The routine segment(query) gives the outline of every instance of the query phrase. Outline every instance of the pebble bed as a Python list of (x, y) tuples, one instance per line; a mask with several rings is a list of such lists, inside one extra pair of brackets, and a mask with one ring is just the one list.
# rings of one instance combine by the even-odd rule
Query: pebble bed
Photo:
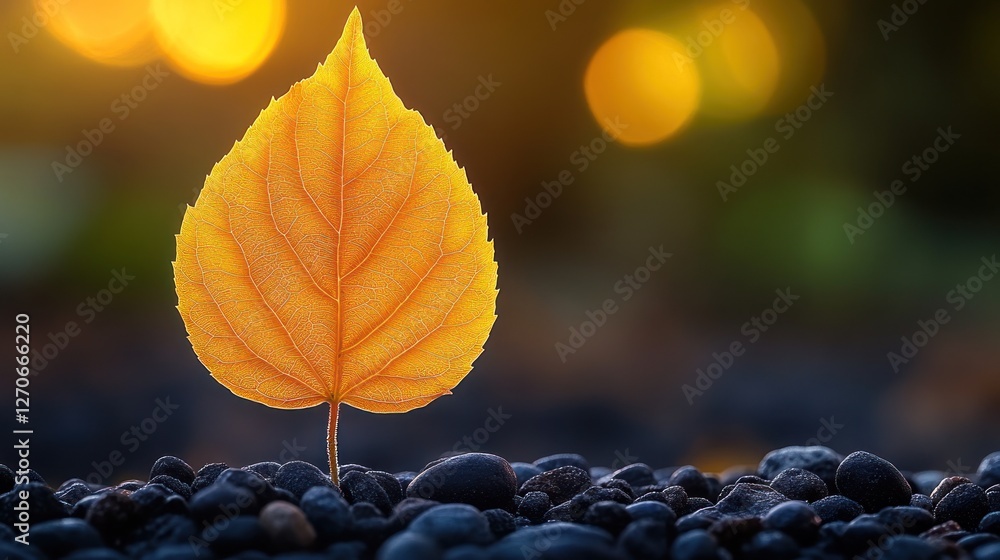
[[(653, 470), (640, 462), (615, 470), (592, 466), (579, 454), (557, 454), (530, 463), (512, 462), (491, 454), (472, 453), (436, 460), (417, 472), (386, 473), (355, 464), (341, 467), (339, 489), (317, 466), (301, 461), (259, 463), (236, 469), (216, 462), (196, 470), (177, 457), (165, 456), (154, 462), (147, 481), (132, 480), (104, 488), (71, 478), (54, 491), (33, 471), (27, 484), (15, 487), (14, 472), (0, 464), (0, 555), (8, 558), (92, 560), (117, 559), (258, 558), (366, 560), (524, 560), (533, 559), (600, 560), (857, 559), (1000, 559), (1000, 451), (984, 458), (977, 473), (961, 476), (935, 471), (904, 473), (880, 457), (860, 450), (845, 457), (826, 447), (787, 447), (767, 454), (756, 469), (734, 468), (718, 475), (703, 473), (693, 466)], [(14, 542), (18, 493), (28, 489), (31, 520), (29, 546)]]

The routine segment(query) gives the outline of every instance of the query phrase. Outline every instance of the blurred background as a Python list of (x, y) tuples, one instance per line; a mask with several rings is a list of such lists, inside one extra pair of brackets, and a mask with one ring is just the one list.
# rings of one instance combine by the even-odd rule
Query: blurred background
[[(481, 450), (524, 461), (560, 451), (582, 452), (597, 466), (643, 461), (655, 467), (692, 463), (708, 471), (757, 462), (770, 448), (821, 442), (843, 453), (866, 448), (907, 469), (963, 470), (1000, 447), (1000, 282), (986, 265), (1000, 247), (996, 161), (1000, 84), (1000, 5), (991, 2), (746, 0), (656, 2), (361, 0), (368, 47), (406, 105), (419, 110), (465, 167), (487, 213), (500, 267), (498, 321), (472, 373), (448, 396), (401, 417), (342, 410), (340, 460), (390, 471), (413, 470), (452, 450)], [(53, 484), (73, 476), (115, 481), (145, 477), (155, 457), (174, 453), (195, 465), (302, 459), (325, 465), (326, 408), (280, 411), (238, 398), (214, 381), (193, 354), (177, 311), (171, 265), (184, 207), (194, 202), (206, 175), (270, 101), (311, 73), (332, 49), (354, 3), (337, 0), (7, 0), (0, 5), (0, 317), (11, 340), (15, 313), (30, 313), (35, 357), (31, 389), (32, 465)], [(657, 270), (643, 270), (652, 247), (672, 254)], [(616, 310), (599, 325), (585, 324), (610, 298)], [(790, 307), (775, 301), (779, 289), (797, 297)], [(101, 467), (117, 451), (123, 459), (106, 475)], [(13, 391), (4, 390), (4, 411), (13, 411)], [(4, 444), (0, 460), (13, 465), (12, 448)], [(943, 309), (946, 324), (929, 323)], [(737, 342), (742, 354), (724, 355)]]

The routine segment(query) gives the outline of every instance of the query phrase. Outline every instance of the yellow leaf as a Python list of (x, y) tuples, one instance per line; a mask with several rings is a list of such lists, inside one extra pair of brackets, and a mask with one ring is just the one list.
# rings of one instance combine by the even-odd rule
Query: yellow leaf
[(495, 320), (497, 270), (492, 242), (487, 239), (487, 220), (465, 174), (417, 111), (406, 109), (366, 48), (360, 14), (354, 9), (332, 53), (311, 77), (295, 84), (287, 94), (269, 104), (244, 136), (212, 170), (195, 205), (187, 210), (177, 241), (175, 276), (179, 310), (196, 354), (215, 379), (241, 397), (279, 408), (301, 408), (331, 403), (330, 449), (331, 474), (336, 481), (336, 419), (340, 402), (371, 412), (406, 412), (446, 394), (463, 379), (480, 353)]

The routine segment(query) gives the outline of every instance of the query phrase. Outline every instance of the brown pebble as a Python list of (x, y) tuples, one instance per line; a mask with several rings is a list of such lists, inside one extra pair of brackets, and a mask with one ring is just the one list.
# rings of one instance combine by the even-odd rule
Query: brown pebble
[(270, 503), (263, 508), (259, 515), (259, 522), (274, 544), (280, 547), (294, 549), (311, 547), (316, 539), (316, 531), (300, 508), (288, 502), (279, 500)]

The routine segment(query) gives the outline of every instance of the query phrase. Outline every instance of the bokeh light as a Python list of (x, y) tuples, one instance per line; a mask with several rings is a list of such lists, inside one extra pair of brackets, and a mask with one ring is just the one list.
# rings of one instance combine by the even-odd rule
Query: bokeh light
[(256, 70), (271, 54), (284, 29), (286, 8), (284, 0), (224, 0), (213, 2), (201, 0), (153, 0), (152, 11), (156, 35), (167, 58), (180, 73), (193, 80), (213, 84), (224, 84), (238, 81)]
[(703, 91), (701, 111), (713, 117), (726, 120), (740, 120), (756, 116), (767, 106), (778, 84), (780, 69), (779, 54), (768, 27), (750, 8), (742, 8), (730, 1), (701, 8), (694, 13), (685, 29), (685, 47), (700, 69), (703, 79)]
[(585, 77), (585, 92), (589, 106), (595, 118), (608, 133), (618, 137), (621, 142), (630, 145), (647, 145), (663, 140), (681, 128), (697, 110), (700, 87), (700, 78), (680, 42), (668, 35), (656, 31), (641, 29), (628, 29), (608, 39), (591, 58)]
[(50, 0), (35, 0), (35, 6), (38, 14), (45, 14), (48, 18), (47, 27), (56, 38), (83, 56), (104, 64), (120, 66), (132, 66), (144, 64), (159, 55), (149, 20), (149, 0), (74, 0), (67, 2), (54, 2)]
[(825, 72), (826, 60), (826, 47), (823, 32), (809, 8), (799, 0), (754, 0), (752, 6), (755, 13), (766, 26), (776, 48), (781, 72), (776, 88), (767, 106), (768, 112), (779, 113), (795, 108), (810, 94), (809, 88), (820, 83)]

